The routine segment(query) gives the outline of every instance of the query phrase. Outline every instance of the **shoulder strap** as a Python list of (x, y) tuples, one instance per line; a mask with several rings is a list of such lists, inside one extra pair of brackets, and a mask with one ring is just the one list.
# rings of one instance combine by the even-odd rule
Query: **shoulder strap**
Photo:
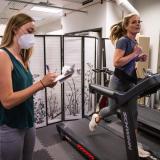
[(5, 51), (10, 57), (13, 56), (7, 48), (3, 47), (1, 48), (0, 49), (1, 49)]

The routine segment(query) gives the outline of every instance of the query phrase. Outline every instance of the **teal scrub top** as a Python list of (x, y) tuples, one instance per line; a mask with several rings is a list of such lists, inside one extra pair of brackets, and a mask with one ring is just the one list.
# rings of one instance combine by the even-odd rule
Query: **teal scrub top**
[[(13, 128), (18, 128), (20, 129), (25, 128), (29, 128), (33, 127), (34, 123), (34, 113), (33, 100), (33, 96), (30, 97), (22, 103), (18, 105), (13, 108), (8, 110), (4, 108), (2, 104), (0, 102), (0, 125), (6, 125)], [(13, 64), (12, 76), (12, 80), (13, 90), (14, 92), (23, 90), (24, 89), (32, 85), (33, 83), (32, 75), (30, 71), (25, 69), (23, 65), (12, 55), (9, 50), (5, 48), (0, 48), (2, 49), (8, 54)], [(2, 91), (0, 91), (0, 92), (4, 92)]]

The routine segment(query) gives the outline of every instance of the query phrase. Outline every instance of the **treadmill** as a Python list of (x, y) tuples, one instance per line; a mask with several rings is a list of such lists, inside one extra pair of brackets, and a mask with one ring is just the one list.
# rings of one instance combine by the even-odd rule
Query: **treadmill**
[(126, 92), (122, 92), (116, 91), (106, 87), (98, 85), (89, 85), (90, 92), (94, 93), (98, 93), (115, 99), (117, 106), (121, 111), (121, 118), (123, 129), (124, 134), (124, 138), (117, 133), (103, 127), (98, 126), (95, 132), (90, 132), (88, 128), (89, 121), (85, 118), (81, 119), (82, 120), (73, 121), (62, 123), (57, 124), (57, 129), (61, 137), (67, 140), (88, 159), (91, 160), (139, 160), (137, 148), (137, 141), (133, 125), (133, 120), (129, 109), (128, 103), (130, 99), (134, 97), (147, 95), (149, 93), (153, 93), (157, 91), (160, 87), (160, 74), (156, 74), (146, 78), (142, 81)]
[[(148, 133), (150, 133), (152, 135), (158, 137), (156, 138), (160, 138), (160, 112), (154, 109), (150, 108), (140, 105), (138, 107), (138, 114), (139, 112), (138, 121), (139, 122), (138, 125), (139, 129), (140, 129), (147, 132)], [(150, 72), (148, 73), (146, 72), (144, 68), (145, 75), (146, 74), (147, 76), (151, 76), (154, 74)], [(150, 95), (153, 93), (154, 93), (154, 88), (152, 93), (152, 91), (147, 94)]]
[(160, 112), (150, 108), (139, 106), (138, 109), (139, 116), (138, 117), (138, 127), (142, 130), (147, 132), (160, 139)]
[[(159, 138), (160, 138), (160, 111), (158, 111), (154, 109), (145, 107), (146, 106), (138, 105), (138, 127), (139, 129)], [(109, 78), (113, 73), (113, 71), (112, 71), (107, 68), (103, 67), (103, 69), (94, 69), (92, 70), (96, 73), (104, 73), (104, 75), (105, 78), (104, 83), (106, 83), (106, 80), (108, 84), (110, 77), (108, 80), (106, 77), (107, 74)], [(148, 76), (152, 76), (153, 73), (146, 73), (145, 69), (144, 71), (147, 77)], [(111, 121), (110, 119), (108, 120), (109, 119), (105, 120)], [(150, 92), (149, 94), (151, 94)]]

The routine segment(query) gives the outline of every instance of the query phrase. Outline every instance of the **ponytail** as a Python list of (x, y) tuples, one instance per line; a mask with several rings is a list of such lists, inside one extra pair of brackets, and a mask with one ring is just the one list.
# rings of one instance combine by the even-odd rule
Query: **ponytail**
[(112, 26), (111, 27), (111, 31), (110, 38), (113, 44), (115, 43), (115, 41), (122, 37), (124, 34), (125, 33), (122, 25), (122, 22), (118, 22), (120, 23), (115, 24)]

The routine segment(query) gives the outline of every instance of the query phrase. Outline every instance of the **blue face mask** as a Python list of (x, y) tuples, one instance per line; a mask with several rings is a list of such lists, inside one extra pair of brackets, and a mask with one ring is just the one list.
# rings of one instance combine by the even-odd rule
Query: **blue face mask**
[(21, 49), (28, 49), (32, 47), (33, 47), (33, 46), (35, 43), (35, 39), (34, 34), (24, 34), (20, 36), (18, 40), (18, 43)]

